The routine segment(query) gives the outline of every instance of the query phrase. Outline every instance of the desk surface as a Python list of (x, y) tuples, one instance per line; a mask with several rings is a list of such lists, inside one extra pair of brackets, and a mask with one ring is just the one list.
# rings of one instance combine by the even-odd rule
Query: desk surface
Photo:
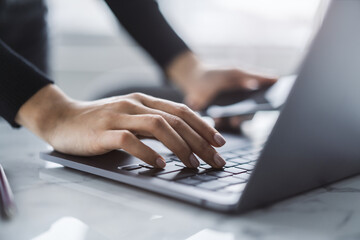
[[(228, 215), (207, 210), (171, 199), (144, 191), (116, 182), (47, 163), (39, 158), (39, 152), (46, 149), (47, 145), (24, 129), (12, 130), (5, 123), (0, 121), (0, 161), (4, 168), (14, 193), (18, 208), (18, 214), (10, 221), (0, 220), (0, 239), (8, 240), (37, 239), (155, 239), (221, 239), (225, 240), (242, 239), (360, 239), (360, 177), (355, 177), (279, 203), (269, 208), (260, 210), (243, 215)], [(72, 237), (67, 236), (70, 232)]]

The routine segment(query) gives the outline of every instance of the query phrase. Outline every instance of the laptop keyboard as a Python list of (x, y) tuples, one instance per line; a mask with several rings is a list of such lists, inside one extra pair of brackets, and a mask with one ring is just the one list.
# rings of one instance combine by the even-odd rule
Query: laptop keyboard
[(184, 164), (174, 155), (166, 156), (165, 160), (167, 164), (164, 169), (159, 169), (145, 163), (141, 164), (131, 165), (119, 167), (119, 169), (127, 171), (136, 174), (145, 176), (154, 177), (167, 181), (175, 182), (181, 184), (197, 187), (209, 191), (218, 191), (232, 193), (238, 193), (242, 192), (245, 186), (259, 156), (261, 148), (256, 149), (248, 147), (243, 148), (221, 153), (227, 164), (221, 169), (215, 169), (200, 160), (200, 164), (199, 168), (195, 169), (186, 168)]

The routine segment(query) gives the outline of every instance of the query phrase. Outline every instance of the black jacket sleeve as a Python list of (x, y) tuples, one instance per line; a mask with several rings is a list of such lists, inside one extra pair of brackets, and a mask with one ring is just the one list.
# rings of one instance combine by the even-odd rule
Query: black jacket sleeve
[[(156, 0), (105, 0), (123, 26), (130, 34), (153, 58), (163, 69), (179, 54), (189, 49), (177, 34), (173, 31), (160, 12)], [(14, 120), (18, 111), (23, 104), (40, 89), (48, 84), (53, 83), (48, 78), (27, 61), (12, 50), (0, 39), (0, 115), (4, 118), (14, 127), (19, 127)]]
[(123, 26), (130, 34), (152, 57), (164, 70), (170, 62), (179, 54), (189, 49), (188, 47), (169, 25), (161, 13), (157, 3), (155, 0), (105, 0), (117, 18)]
[(0, 39), (0, 115), (14, 127), (20, 127), (14, 120), (18, 111), (23, 104), (40, 89), (46, 85), (52, 83), (49, 79), (32, 65), (12, 50)]

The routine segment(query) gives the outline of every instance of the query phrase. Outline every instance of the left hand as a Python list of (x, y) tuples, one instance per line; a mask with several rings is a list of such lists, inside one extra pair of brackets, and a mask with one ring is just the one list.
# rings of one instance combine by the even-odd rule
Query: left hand
[(225, 140), (218, 131), (207, 124), (196, 114), (184, 105), (137, 93), (98, 100), (86, 102), (77, 101), (70, 98), (54, 85), (49, 84), (41, 89), (21, 106), (15, 119), (18, 124), (26, 127), (53, 146), (55, 150), (72, 155), (87, 156), (100, 155), (116, 149), (122, 149), (149, 164), (155, 167), (161, 168), (165, 167), (166, 163), (161, 155), (140, 141), (137, 137), (149, 137), (158, 139), (176, 155), (188, 168), (196, 168), (200, 164), (195, 154), (214, 168), (220, 168), (225, 165), (225, 161), (214, 148), (224, 146)]

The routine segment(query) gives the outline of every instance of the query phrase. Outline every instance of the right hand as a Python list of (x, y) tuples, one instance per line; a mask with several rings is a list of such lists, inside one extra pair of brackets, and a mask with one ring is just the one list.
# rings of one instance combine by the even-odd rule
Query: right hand
[(26, 102), (20, 109), (16, 118), (18, 123), (30, 129), (49, 143), (58, 151), (69, 154), (85, 156), (98, 155), (117, 149), (122, 149), (149, 164), (155, 167), (163, 168), (166, 164), (162, 156), (139, 140), (139, 136), (156, 138), (172, 151), (189, 168), (199, 167), (199, 163), (194, 153), (214, 168), (220, 168), (224, 166), (225, 162), (214, 148), (225, 144), (225, 139), (213, 128), (206, 123), (190, 109), (184, 105), (138, 93), (87, 102), (82, 102), (71, 100), (54, 85), (47, 85)]
[(259, 89), (263, 87), (270, 86), (277, 81), (277, 77), (268, 77), (250, 73), (244, 71), (236, 68), (223, 69), (219, 68), (211, 68), (205, 67), (203, 63), (191, 52), (188, 51), (181, 54), (171, 62), (166, 71), (169, 76), (174, 82), (183, 92), (185, 97), (184, 102), (194, 110), (202, 110), (207, 107), (216, 96), (223, 91), (239, 89), (237, 90), (251, 91)]

